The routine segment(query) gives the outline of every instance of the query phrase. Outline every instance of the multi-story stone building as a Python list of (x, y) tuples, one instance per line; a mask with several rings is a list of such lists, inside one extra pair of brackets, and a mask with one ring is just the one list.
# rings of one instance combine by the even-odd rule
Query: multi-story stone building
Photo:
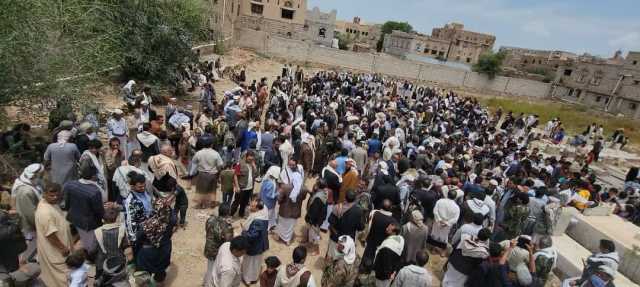
[(382, 34), (380, 24), (367, 24), (361, 21), (361, 17), (354, 17), (353, 22), (343, 21), (336, 21), (336, 25), (335, 32), (348, 36), (353, 42), (349, 48), (350, 50), (366, 52), (369, 51), (375, 51), (376, 45)]
[(309, 30), (305, 28), (305, 24), (307, 9), (307, 4), (306, 0), (240, 0), (239, 7), (237, 12), (235, 26), (240, 27), (263, 31), (285, 37), (296, 39), (307, 39)]
[(210, 38), (213, 40), (222, 40), (233, 36), (235, 22), (240, 10), (240, 0), (213, 0), (208, 3), (202, 4), (207, 7), (208, 13), (207, 23), (210, 30)]
[(550, 96), (567, 101), (577, 103), (616, 114), (621, 114), (638, 119), (640, 115), (640, 52), (630, 52), (623, 58), (618, 52), (612, 59), (604, 59), (588, 55), (581, 56), (573, 63), (559, 67)]
[(404, 57), (408, 54), (414, 54), (439, 59), (445, 61), (453, 61), (471, 64), (477, 63), (480, 55), (488, 51), (491, 51), (495, 42), (495, 36), (491, 35), (464, 30), (463, 24), (457, 23), (450, 23), (441, 28), (433, 28), (431, 36), (417, 33), (407, 33), (399, 31), (394, 31), (390, 34), (385, 35), (383, 50), (387, 53)]
[(336, 26), (336, 18), (337, 12), (335, 9), (327, 13), (320, 11), (319, 7), (315, 7), (311, 10), (307, 11), (307, 17), (305, 21), (305, 28), (307, 29), (308, 33), (307, 37), (315, 43), (318, 44), (330, 47), (332, 45), (332, 41), (334, 37), (334, 33)]
[(503, 64), (503, 69), (512, 69), (523, 72), (529, 73), (549, 75), (554, 75), (560, 66), (566, 66), (574, 62), (578, 57), (576, 54), (569, 52), (554, 50), (555, 51), (545, 50), (540, 50), (512, 47), (502, 47), (498, 50), (506, 55)]

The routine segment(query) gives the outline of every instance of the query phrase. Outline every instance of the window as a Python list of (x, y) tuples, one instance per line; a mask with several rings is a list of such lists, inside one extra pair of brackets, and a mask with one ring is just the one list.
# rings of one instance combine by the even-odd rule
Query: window
[(444, 52), (442, 51), (441, 51), (437, 54), (440, 56), (444, 56)]
[(524, 64), (528, 64), (528, 60), (525, 59), (524, 62)]
[(636, 61), (635, 59), (632, 63), (633, 65), (637, 65), (638, 63), (637, 59)]
[(581, 69), (577, 74), (577, 78), (576, 81), (580, 83), (586, 82), (585, 81), (589, 73), (589, 71), (585, 69)]
[(433, 49), (435, 50), (431, 50), (431, 54), (434, 55), (438, 54), (437, 53), (437, 50)]
[(640, 85), (640, 80), (634, 80), (633, 83), (633, 85)]
[(293, 6), (292, 2), (290, 1), (285, 1), (284, 4), (285, 7), (292, 8)]
[(602, 71), (599, 70), (595, 72), (591, 81), (591, 84), (594, 85), (600, 85), (602, 79), (604, 74)]
[(284, 19), (293, 19), (294, 17), (294, 10), (285, 9), (281, 9), (281, 17)]
[(456, 59), (456, 61), (460, 61), (461, 57), (460, 59), (460, 56), (457, 56)]
[(466, 61), (467, 63), (471, 63), (471, 61), (472, 59), (468, 57), (467, 56)]
[(262, 15), (263, 13), (264, 6), (259, 4), (256, 4), (252, 3), (251, 6), (251, 13), (255, 15)]
[(636, 110), (637, 108), (637, 103), (631, 103), (630, 102), (629, 107), (631, 110)]
[(572, 72), (572, 70), (570, 69), (565, 69), (564, 71), (564, 75), (567, 76), (571, 76)]
[(601, 96), (597, 96), (595, 100), (595, 102), (600, 102), (602, 98)]
[(608, 104), (610, 100), (610, 99), (608, 96), (605, 100), (605, 104)]
[(319, 33), (318, 35), (323, 38), (325, 38), (326, 34), (326, 30), (325, 28), (321, 28), (319, 29)]

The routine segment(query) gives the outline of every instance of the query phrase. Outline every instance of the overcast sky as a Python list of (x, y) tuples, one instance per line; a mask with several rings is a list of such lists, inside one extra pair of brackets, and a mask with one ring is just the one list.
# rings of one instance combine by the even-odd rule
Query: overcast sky
[(581, 54), (585, 52), (602, 56), (610, 56), (619, 48), (625, 53), (630, 50), (640, 52), (640, 0), (481, 0), (308, 0), (308, 9), (318, 5), (324, 12), (336, 8), (339, 20), (350, 20), (355, 16), (360, 16), (364, 22), (383, 23), (388, 20), (407, 21), (419, 32), (430, 34), (433, 27), (442, 26), (450, 21), (462, 22), (467, 30), (492, 34), (498, 38), (494, 50), (503, 45), (538, 49), (563, 50)]

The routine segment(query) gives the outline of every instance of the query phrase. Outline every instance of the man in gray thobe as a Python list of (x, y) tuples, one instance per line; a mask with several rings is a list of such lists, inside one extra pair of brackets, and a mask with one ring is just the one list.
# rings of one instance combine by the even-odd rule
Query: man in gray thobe
[(49, 172), (51, 181), (62, 186), (67, 182), (77, 178), (77, 164), (80, 157), (80, 153), (75, 144), (67, 142), (71, 136), (71, 131), (63, 130), (57, 134), (57, 142), (49, 144), (45, 152), (44, 157), (45, 166), (49, 166)]

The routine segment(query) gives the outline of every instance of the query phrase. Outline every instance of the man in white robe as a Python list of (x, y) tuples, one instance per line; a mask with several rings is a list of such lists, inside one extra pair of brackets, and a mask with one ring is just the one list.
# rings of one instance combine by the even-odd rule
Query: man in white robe
[(434, 221), (429, 238), (429, 243), (439, 248), (442, 252), (446, 251), (448, 241), (448, 237), (451, 229), (458, 220), (460, 215), (460, 209), (454, 200), (457, 196), (457, 192), (452, 190), (447, 193), (447, 198), (443, 198), (437, 201), (434, 210)]

